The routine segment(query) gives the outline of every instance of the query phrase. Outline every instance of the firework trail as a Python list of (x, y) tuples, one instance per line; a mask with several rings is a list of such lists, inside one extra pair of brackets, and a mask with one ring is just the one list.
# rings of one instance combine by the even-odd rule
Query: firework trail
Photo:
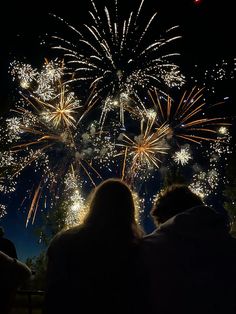
[(207, 112), (215, 106), (222, 104), (222, 102), (209, 106), (203, 99), (203, 89), (198, 89), (195, 87), (188, 93), (184, 92), (180, 101), (176, 104), (170, 96), (168, 96), (167, 101), (160, 98), (156, 90), (149, 92), (151, 103), (157, 113), (156, 116), (157, 124), (161, 125), (166, 124), (169, 128), (169, 138), (175, 137), (182, 140), (199, 144), (205, 141), (215, 141), (217, 137), (217, 128), (221, 126), (228, 126), (231, 124), (227, 122), (225, 117), (213, 117)]

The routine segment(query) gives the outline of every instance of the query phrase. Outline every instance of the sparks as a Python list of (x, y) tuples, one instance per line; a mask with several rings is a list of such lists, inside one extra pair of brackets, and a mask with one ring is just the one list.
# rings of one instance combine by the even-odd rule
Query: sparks
[[(169, 137), (175, 137), (179, 139), (198, 144), (200, 144), (204, 141), (213, 141), (217, 140), (217, 128), (220, 126), (229, 126), (231, 123), (226, 122), (224, 117), (212, 117), (206, 114), (207, 110), (211, 108), (212, 106), (207, 106), (207, 104), (203, 99), (203, 89), (199, 89), (193, 88), (189, 93), (185, 92), (177, 105), (169, 95), (166, 102), (160, 99), (157, 90), (149, 92), (151, 102), (158, 114), (159, 125), (168, 124), (169, 128)], [(222, 104), (217, 102), (214, 106)]]
[(181, 150), (176, 152), (175, 153), (172, 157), (174, 161), (178, 164), (181, 164), (182, 166), (188, 164), (189, 160), (193, 159), (192, 158), (191, 154), (189, 150), (189, 147), (184, 147), (186, 148), (181, 148)]
[(132, 139), (127, 135), (123, 134), (122, 142), (125, 144), (116, 144), (119, 146), (124, 148), (124, 151), (119, 155), (124, 155), (124, 159), (123, 170), (126, 168), (127, 159), (131, 159), (131, 166), (130, 173), (133, 175), (137, 175), (137, 172), (143, 169), (158, 168), (161, 161), (159, 156), (167, 153), (168, 147), (164, 144), (163, 140), (167, 133), (169, 129), (165, 125), (161, 127), (154, 131), (153, 130), (154, 119), (147, 121), (146, 126), (144, 126), (144, 121), (141, 121), (141, 133)]
[[(124, 114), (125, 108), (122, 94), (139, 99), (140, 94), (144, 88), (158, 87), (159, 92), (166, 94), (168, 87), (178, 86), (179, 87), (183, 85), (185, 81), (184, 77), (180, 72), (179, 67), (173, 61), (173, 57), (180, 55), (174, 52), (170, 53), (166, 53), (166, 48), (174, 41), (181, 37), (177, 35), (172, 35), (176, 30), (176, 26), (167, 30), (165, 36), (161, 36), (161, 38), (152, 42), (147, 39), (156, 18), (155, 12), (142, 28), (140, 25), (142, 8), (144, 1), (142, 1), (137, 11), (132, 11), (126, 20), (122, 20), (118, 15), (117, 1), (115, 4), (115, 10), (116, 14), (112, 14), (106, 6), (101, 14), (92, 0), (92, 9), (89, 13), (92, 18), (91, 23), (85, 25), (77, 30), (72, 26), (67, 24), (75, 33), (78, 38), (77, 42), (71, 42), (55, 35), (54, 38), (58, 44), (53, 47), (63, 51), (65, 58), (71, 66), (71, 73), (75, 74), (71, 81), (89, 82), (93, 93), (92, 100), (96, 98), (109, 98), (114, 105), (119, 107), (121, 121), (124, 126)], [(107, 110), (106, 99), (102, 113), (104, 115)]]

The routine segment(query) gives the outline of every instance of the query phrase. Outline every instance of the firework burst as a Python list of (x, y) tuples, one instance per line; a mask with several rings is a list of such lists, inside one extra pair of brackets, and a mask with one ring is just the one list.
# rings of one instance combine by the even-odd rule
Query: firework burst
[(150, 40), (150, 32), (156, 17), (155, 12), (142, 28), (139, 23), (141, 19), (141, 13), (144, 1), (142, 0), (140, 5), (137, 11), (132, 11), (123, 21), (118, 14), (117, 0), (115, 3), (115, 12), (113, 15), (106, 6), (101, 14), (92, 0), (92, 9), (89, 13), (92, 18), (91, 23), (78, 30), (67, 24), (78, 36), (78, 42), (71, 42), (57, 36), (53, 37), (59, 42), (54, 48), (62, 50), (66, 59), (71, 66), (75, 76), (72, 81), (88, 81), (93, 92), (93, 96), (91, 101), (98, 97), (105, 99), (102, 114), (104, 116), (108, 109), (108, 101), (109, 103), (109, 108), (112, 104), (114, 110), (118, 105), (120, 112), (120, 118), (123, 125), (124, 123), (124, 114), (126, 101), (122, 95), (127, 95), (126, 98), (132, 96), (138, 99), (141, 91), (145, 88), (158, 87), (160, 93), (166, 94), (167, 87), (180, 86), (184, 84), (184, 78), (177, 65), (173, 63), (172, 59), (178, 53), (170, 53), (166, 52), (170, 43), (181, 37), (172, 35), (176, 28), (175, 26), (165, 32), (167, 33), (159, 39)]
[[(102, 180), (97, 170), (101, 171), (104, 177), (119, 176), (130, 183), (135, 191), (140, 192), (143, 183), (147, 184), (149, 179), (163, 178), (173, 162), (191, 168), (194, 173), (190, 187), (206, 198), (220, 186), (221, 178), (220, 162), (227, 160), (224, 153), (230, 153), (228, 125), (224, 118), (211, 116), (213, 106), (208, 106), (203, 97), (203, 89), (194, 88), (189, 92), (185, 92), (177, 103), (165, 91), (175, 87), (176, 93), (184, 83), (184, 78), (174, 60), (177, 53), (169, 53), (172, 43), (181, 36), (175, 36), (176, 26), (170, 29), (158, 39), (152, 40), (151, 31), (157, 18), (154, 13), (143, 26), (142, 9), (145, 1), (142, 0), (140, 6), (125, 17), (118, 15), (118, 6), (115, 0), (114, 13), (106, 8), (101, 12), (91, 0), (92, 8), (89, 13), (92, 19), (91, 23), (81, 26), (78, 30), (67, 24), (76, 36), (70, 41), (54, 35), (54, 48), (62, 51), (66, 62), (58, 60), (49, 61), (45, 59), (44, 64), (40, 70), (34, 68), (30, 65), (14, 61), (11, 66), (11, 74), (19, 86), (21, 99), (1, 126), (1, 147), (5, 147), (0, 152), (0, 192), (6, 196), (15, 191), (22, 174), (26, 173), (24, 184), (30, 175), (30, 188), (24, 188), (27, 194), (22, 203), (29, 198), (27, 222), (34, 222), (38, 208), (55, 207), (64, 197), (66, 228), (82, 222), (87, 212), (84, 200), (85, 192)], [(209, 161), (208, 169), (197, 163), (190, 165), (190, 160), (194, 159), (196, 149), (207, 151), (205, 147), (209, 147), (208, 155), (203, 157)], [(86, 99), (82, 106), (72, 89), (74, 83), (83, 90), (81, 94)], [(0, 218), (6, 214), (6, 206), (0, 202)], [(227, 77), (225, 71), (219, 71), (217, 80)], [(189, 143), (180, 148), (179, 139)], [(143, 193), (142, 205), (150, 195)], [(193, 147), (190, 154), (190, 144), (203, 144)], [(139, 213), (143, 210), (144, 206), (139, 206)], [(148, 89), (150, 98), (146, 98)], [(140, 199), (136, 194), (135, 199)]]
[(178, 104), (174, 103), (172, 98), (168, 96), (167, 100), (161, 100), (156, 90), (154, 91), (149, 91), (149, 95), (152, 101), (152, 103), (157, 113), (157, 122), (160, 126), (164, 123), (169, 126), (169, 135), (170, 139), (174, 136), (179, 139), (199, 144), (205, 141), (217, 141), (217, 128), (231, 125), (227, 122), (225, 117), (213, 117), (207, 116), (207, 111), (213, 107), (223, 103), (218, 103), (212, 106), (207, 106), (206, 102), (203, 99), (203, 89), (193, 88), (189, 93), (185, 92)]
[(216, 141), (210, 142), (208, 147), (205, 147), (204, 153), (207, 166), (207, 168), (205, 164), (203, 169), (198, 169), (197, 173), (194, 173), (192, 183), (190, 184), (190, 188), (198, 193), (202, 198), (206, 199), (210, 196), (219, 194), (219, 187), (226, 185), (225, 168), (228, 162), (228, 157), (232, 152), (231, 146), (230, 144), (231, 140), (231, 136), (228, 129), (224, 126), (218, 128)]
[(152, 168), (158, 168), (161, 161), (160, 155), (167, 154), (167, 150), (169, 149), (165, 143), (164, 138), (168, 133), (168, 127), (165, 125), (157, 129), (154, 128), (155, 119), (151, 119), (146, 122), (141, 121), (141, 131), (139, 135), (134, 137), (134, 139), (125, 134), (122, 134), (122, 144), (116, 144), (125, 149), (118, 155), (123, 155), (124, 157), (122, 176), (123, 178), (125, 175), (125, 171), (127, 162), (131, 163), (130, 173), (132, 178), (142, 171), (154, 170)]
[(37, 71), (26, 65), (20, 66), (18, 62), (13, 68), (12, 72), (19, 81), (20, 86), (22, 86), (21, 81), (27, 82), (27, 87), (20, 91), (22, 98), (20, 103), (11, 111), (14, 116), (6, 119), (6, 124), (1, 130), (2, 138), (8, 146), (7, 150), (1, 153), (0, 158), (0, 166), (4, 173), (6, 181), (14, 182), (26, 168), (33, 167), (37, 173), (34, 180), (39, 182), (32, 187), (31, 196), (31, 203), (27, 219), (27, 224), (33, 216), (33, 222), (41, 200), (49, 191), (53, 191), (55, 200), (63, 190), (65, 185), (64, 179), (69, 172), (73, 171), (77, 175), (83, 173), (95, 185), (92, 176), (99, 177), (98, 173), (92, 165), (91, 161), (88, 156), (83, 153), (82, 125), (78, 125), (81, 115), (79, 101), (74, 93), (70, 92), (67, 85), (63, 83), (63, 74), (61, 64), (50, 62), (46, 62), (41, 72)]
[(189, 160), (193, 159), (192, 158), (191, 154), (189, 150), (189, 147), (183, 147), (185, 148), (181, 148), (178, 152), (177, 150), (174, 155), (172, 157), (174, 161), (178, 164), (181, 164), (182, 166), (188, 164)]
[(66, 211), (65, 224), (67, 229), (77, 224), (82, 223), (84, 219), (87, 212), (87, 208), (85, 205), (85, 200), (83, 196), (81, 191), (82, 189), (81, 184), (82, 180), (75, 175), (74, 171), (70, 171), (66, 176), (65, 183), (65, 194), (66, 200), (64, 204), (64, 206), (67, 210)]

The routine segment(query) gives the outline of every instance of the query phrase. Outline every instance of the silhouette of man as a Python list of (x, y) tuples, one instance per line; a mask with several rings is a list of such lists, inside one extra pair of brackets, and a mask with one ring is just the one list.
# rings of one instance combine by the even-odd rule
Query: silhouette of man
[(187, 314), (236, 314), (236, 240), (230, 235), (228, 223), (222, 214), (204, 205), (202, 200), (186, 186), (180, 185), (172, 185), (158, 195), (151, 213), (157, 228), (154, 232), (143, 239), (142, 248), (142, 255), (146, 270), (148, 303), (147, 313), (170, 314), (176, 313)]
[(0, 227), (0, 251), (1, 251), (6, 254), (10, 257), (13, 258), (17, 258), (17, 254), (15, 246), (12, 241), (4, 237), (4, 231), (3, 227)]

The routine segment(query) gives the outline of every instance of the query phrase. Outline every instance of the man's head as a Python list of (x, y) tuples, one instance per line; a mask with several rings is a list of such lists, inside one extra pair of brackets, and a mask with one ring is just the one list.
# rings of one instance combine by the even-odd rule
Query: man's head
[(172, 217), (193, 207), (204, 205), (203, 201), (199, 196), (192, 192), (188, 186), (184, 185), (170, 185), (165, 190), (160, 192), (157, 196), (152, 209), (151, 214), (153, 218), (156, 225), (162, 224), (163, 223)]

